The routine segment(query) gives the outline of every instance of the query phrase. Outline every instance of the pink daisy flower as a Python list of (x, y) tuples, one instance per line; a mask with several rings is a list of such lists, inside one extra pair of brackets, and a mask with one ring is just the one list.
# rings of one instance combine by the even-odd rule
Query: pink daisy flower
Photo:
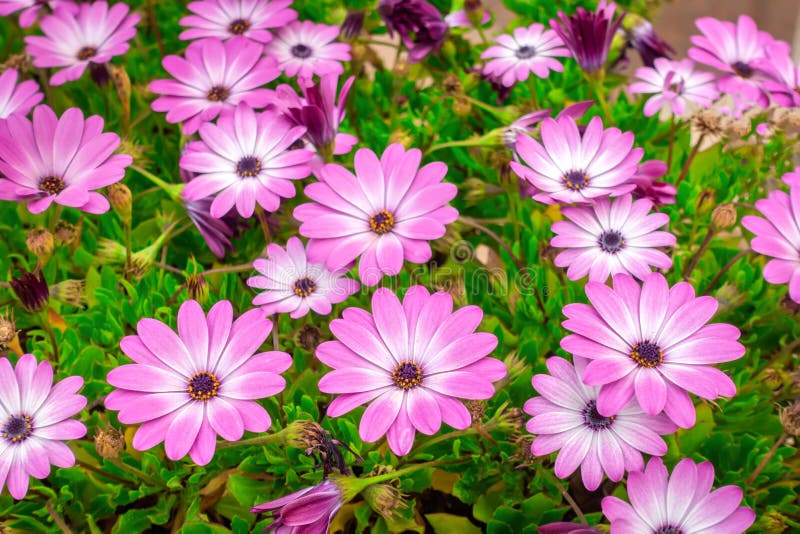
[(651, 273), (651, 265), (664, 270), (672, 267), (672, 259), (656, 247), (673, 245), (676, 241), (675, 236), (667, 232), (656, 230), (669, 223), (669, 216), (664, 213), (650, 213), (653, 203), (645, 199), (633, 201), (631, 195), (625, 195), (612, 201), (607, 198), (598, 198), (592, 206), (562, 207), (562, 213), (567, 220), (554, 222), (551, 229), (557, 234), (551, 241), (551, 246), (565, 249), (555, 259), (555, 264), (560, 267), (568, 267), (567, 275), (570, 280), (578, 280), (588, 275), (590, 281), (605, 282), (609, 277), (624, 272), (642, 280)]
[(80, 376), (70, 376), (53, 385), (53, 369), (48, 361), (38, 362), (32, 354), (25, 354), (18, 360), (15, 369), (7, 358), (0, 358), (0, 452), (0, 492), (6, 484), (11, 495), (18, 500), (24, 498), (28, 489), (29, 477), (44, 479), (50, 474), (50, 464), (63, 468), (72, 467), (75, 463), (75, 456), (71, 450), (62, 440), (77, 439), (86, 435), (86, 428), (81, 422), (70, 418), (86, 406), (86, 398), (77, 393), (84, 383)]
[(257, 505), (251, 509), (251, 513), (271, 512), (275, 520), (266, 526), (265, 532), (268, 530), (283, 534), (319, 534), (329, 532), (330, 524), (344, 503), (342, 491), (338, 484), (331, 479), (327, 479), (314, 486), (308, 487), (280, 498)]
[(127, 4), (119, 2), (110, 7), (104, 0), (91, 3), (79, 3), (76, 10), (61, 2), (52, 14), (43, 17), (39, 25), (45, 36), (26, 36), (27, 51), (33, 58), (33, 64), (40, 68), (63, 67), (50, 78), (50, 84), (55, 86), (70, 81), (78, 80), (90, 63), (101, 64), (106, 63), (116, 56), (126, 53), (129, 48), (128, 41), (136, 35), (136, 25), (140, 19), (139, 14), (129, 14), (130, 9)]
[(766, 281), (773, 284), (788, 284), (789, 296), (794, 302), (800, 302), (800, 239), (800, 187), (796, 173), (787, 173), (783, 179), (791, 185), (789, 194), (776, 190), (771, 192), (767, 198), (758, 200), (755, 204), (756, 208), (765, 218), (750, 215), (742, 218), (742, 225), (756, 235), (751, 241), (751, 248), (758, 253), (771, 257), (763, 269), (763, 275)]
[(305, 193), (313, 202), (295, 207), (294, 217), (301, 221), (300, 234), (311, 239), (308, 246), (309, 261), (324, 262), (328, 270), (339, 270), (359, 258), (359, 278), (368, 286), (375, 286), (384, 274), (392, 276), (399, 274), (405, 260), (415, 263), (424, 263), (432, 256), (428, 240), (441, 238), (445, 233), (445, 225), (458, 218), (458, 211), (446, 204), (458, 193), (455, 185), (442, 182), (447, 170), (445, 163), (433, 162), (419, 168), (422, 152), (416, 148), (406, 151), (400, 143), (387, 147), (380, 160), (370, 149), (359, 149), (355, 155), (355, 175), (341, 165), (327, 164), (318, 173), (320, 181), (306, 186)]
[(677, 188), (673, 185), (667, 182), (657, 181), (657, 179), (665, 175), (668, 171), (668, 167), (666, 163), (660, 160), (649, 160), (640, 163), (636, 172), (630, 181), (637, 186), (631, 194), (636, 198), (646, 198), (653, 202), (655, 206), (661, 206), (667, 204), (674, 204), (677, 192)]
[(183, 40), (214, 38), (225, 40), (240, 36), (261, 44), (265, 44), (272, 40), (272, 30), (283, 26), (297, 19), (297, 12), (291, 9), (292, 0), (203, 0), (189, 3), (187, 7), (194, 14), (182, 18), (179, 22), (181, 26), (189, 28), (181, 33), (179, 38)]
[(60, 7), (71, 10), (73, 13), (78, 11), (78, 6), (71, 0), (0, 0), (0, 16), (7, 16), (19, 11), (19, 24), (23, 29), (32, 26), (36, 21), (42, 11), (47, 7), (54, 9)]
[(687, 104), (695, 104), (702, 107), (710, 107), (713, 101), (720, 96), (715, 87), (716, 77), (711, 73), (695, 71), (694, 64), (691, 60), (673, 61), (666, 58), (655, 58), (653, 67), (642, 67), (636, 70), (636, 76), (640, 80), (629, 85), (629, 91), (633, 93), (654, 94), (647, 101), (644, 107), (644, 114), (649, 117), (661, 112), (668, 117), (670, 113), (678, 116), (683, 115), (686, 110)]
[(633, 148), (634, 135), (630, 132), (622, 132), (616, 128), (603, 129), (602, 119), (593, 117), (582, 134), (571, 116), (561, 116), (556, 119), (546, 118), (541, 125), (541, 143), (528, 136), (518, 136), (516, 144), (517, 152), (526, 165), (513, 160), (510, 165), (514, 172), (541, 191), (532, 197), (542, 203), (589, 203), (600, 197), (612, 195), (616, 196), (631, 192), (636, 187), (630, 181), (643, 154), (642, 148)]
[(800, 106), (800, 69), (792, 59), (790, 47), (782, 41), (776, 41), (772, 44), (767, 46), (765, 50), (765, 58), (755, 62), (756, 66), (770, 78), (763, 82), (763, 86), (769, 91), (775, 103), (781, 106), (790, 107)]
[(41, 213), (53, 203), (76, 208), (89, 213), (105, 213), (110, 207), (106, 197), (94, 191), (120, 181), (124, 176), (126, 167), (132, 163), (131, 155), (113, 154), (120, 143), (119, 135), (103, 131), (103, 119), (95, 114), (85, 119), (79, 108), (69, 108), (60, 118), (45, 104), (34, 108), (32, 121), (17, 113), (0, 122), (0, 176), (0, 200), (28, 201), (27, 207), (31, 213)]
[(563, 65), (554, 57), (562, 57), (569, 56), (570, 52), (565, 48), (562, 41), (553, 30), (545, 29), (542, 24), (535, 23), (526, 28), (520, 27), (515, 29), (513, 35), (500, 35), (494, 41), (499, 44), (488, 48), (480, 57), (484, 59), (490, 59), (483, 69), (483, 74), (498, 78), (504, 86), (509, 87), (518, 81), (523, 83), (532, 73), (541, 78), (547, 78), (551, 69), (563, 73)]
[(34, 80), (28, 80), (17, 84), (18, 78), (18, 72), (14, 69), (9, 69), (0, 74), (0, 119), (4, 119), (13, 114), (27, 115), (33, 107), (43, 99), (43, 95), (39, 90), (39, 86)]
[(619, 482), (626, 471), (641, 471), (644, 467), (642, 453), (661, 456), (667, 452), (667, 445), (660, 436), (675, 432), (676, 426), (663, 415), (646, 415), (633, 399), (613, 416), (600, 416), (596, 407), (599, 388), (582, 384), (580, 377), (588, 361), (578, 357), (574, 366), (561, 357), (551, 357), (546, 362), (549, 374), (536, 374), (532, 380), (533, 387), (542, 396), (531, 398), (525, 403), (524, 411), (533, 417), (527, 424), (528, 431), (537, 435), (530, 448), (534, 455), (547, 455), (560, 449), (555, 465), (555, 473), (560, 478), (567, 478), (580, 466), (583, 485), (592, 492), (599, 487), (605, 473), (613, 482)]
[(456, 399), (487, 399), (495, 395), (492, 383), (506, 376), (504, 363), (486, 356), (497, 346), (497, 338), (491, 333), (473, 332), (483, 319), (482, 311), (476, 306), (466, 306), (452, 314), (453, 299), (445, 292), (430, 294), (423, 286), (413, 286), (407, 292), (402, 303), (393, 292), (386, 288), (377, 289), (372, 298), (372, 313), (358, 308), (347, 308), (341, 317), (330, 322), (330, 328), (336, 340), (322, 343), (315, 352), (319, 360), (334, 369), (320, 379), (319, 388), (323, 393), (338, 394), (326, 410), (329, 417), (338, 417), (365, 403), (369, 403), (360, 421), (359, 434), (364, 441), (373, 442), (386, 434), (390, 449), (397, 455), (406, 455), (412, 447), (416, 431), (429, 435), (436, 434), (443, 422), (459, 430), (471, 425), (469, 410)]
[(328, 271), (323, 264), (308, 262), (305, 249), (299, 238), (293, 237), (288, 240), (286, 250), (273, 243), (267, 246), (268, 259), (255, 259), (254, 268), (261, 274), (248, 279), (247, 284), (251, 287), (264, 290), (253, 299), (253, 306), (260, 306), (268, 314), (290, 312), (291, 318), (298, 318), (305, 315), (311, 310), (319, 314), (326, 315), (331, 312), (332, 304), (340, 303), (360, 289), (358, 281), (343, 277), (346, 271)]
[(800, 167), (796, 167), (794, 170), (784, 174), (781, 179), (790, 186), (800, 185)]
[(163, 68), (176, 79), (162, 79), (151, 82), (150, 91), (162, 95), (151, 104), (152, 110), (167, 113), (166, 120), (171, 123), (183, 123), (183, 131), (186, 135), (196, 133), (202, 123), (213, 121), (222, 111), (231, 112), (241, 101), (255, 108), (263, 108), (269, 102), (271, 91), (260, 87), (280, 76), (280, 72), (275, 67), (274, 60), (262, 57), (262, 45), (243, 39), (234, 39), (223, 42), (217, 39), (204, 39), (190, 43), (185, 52), (185, 59), (175, 55), (166, 56), (162, 62)]
[(296, 77), (309, 80), (315, 75), (342, 74), (345, 70), (340, 62), (350, 60), (350, 44), (335, 42), (340, 32), (339, 27), (316, 24), (311, 21), (295, 21), (280, 28), (273, 40), (264, 47), (264, 55), (276, 59), (280, 69), (287, 77)]
[(611, 521), (611, 534), (712, 534), (742, 534), (754, 523), (755, 513), (749, 508), (740, 506), (743, 495), (742, 489), (737, 486), (730, 485), (711, 491), (714, 480), (714, 467), (709, 461), (697, 463), (688, 458), (681, 460), (675, 467), (671, 476), (660, 458), (651, 458), (644, 471), (630, 473), (627, 482), (627, 491), (631, 504), (613, 496), (604, 497), (602, 501), (603, 514)]
[(678, 426), (688, 428), (694, 425), (696, 416), (689, 392), (711, 401), (720, 396), (731, 397), (736, 393), (735, 385), (727, 375), (711, 365), (740, 358), (745, 352), (744, 346), (737, 341), (741, 333), (735, 326), (720, 323), (706, 324), (716, 311), (718, 304), (714, 298), (707, 296), (696, 297), (690, 284), (682, 281), (671, 288), (661, 273), (653, 273), (645, 277), (641, 287), (631, 276), (624, 274), (613, 276), (613, 289), (600, 282), (587, 282), (585, 289), (591, 305), (577, 303), (565, 305), (563, 312), (568, 318), (562, 326), (575, 333), (562, 338), (561, 347), (574, 355), (591, 359), (582, 376), (584, 384), (601, 387), (597, 403), (598, 412), (605, 416), (616, 415), (634, 396), (646, 414), (655, 415), (663, 411)]
[(213, 306), (206, 317), (201, 306), (194, 299), (181, 304), (177, 319), (177, 334), (164, 323), (148, 318), (139, 321), (136, 335), (123, 338), (119, 346), (135, 363), (122, 365), (109, 372), (106, 380), (116, 388), (105, 398), (106, 409), (119, 411), (118, 420), (124, 424), (141, 424), (132, 440), (136, 450), (148, 450), (164, 440), (167, 457), (178, 461), (188, 453), (196, 464), (205, 465), (213, 458), (217, 434), (229, 441), (239, 441), (245, 430), (264, 433), (272, 423), (269, 414), (256, 400), (276, 395), (285, 388), (285, 380), (279, 375), (291, 366), (292, 359), (286, 352), (274, 351), (256, 353), (269, 335), (273, 324), (262, 309), (249, 310), (234, 321), (232, 304), (224, 299)]

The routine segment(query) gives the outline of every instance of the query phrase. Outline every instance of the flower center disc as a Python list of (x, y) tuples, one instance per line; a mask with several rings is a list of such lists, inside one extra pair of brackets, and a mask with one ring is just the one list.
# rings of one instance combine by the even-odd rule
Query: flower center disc
[(39, 182), (39, 189), (51, 195), (57, 195), (66, 188), (66, 185), (61, 177), (51, 175), (43, 178)]
[(684, 534), (683, 530), (677, 527), (670, 525), (666, 525), (659, 528), (654, 534)]
[(220, 384), (216, 376), (212, 373), (205, 371), (201, 372), (195, 373), (189, 381), (188, 387), (188, 391), (192, 399), (205, 401), (211, 399), (217, 395)]
[(258, 175), (262, 168), (261, 160), (253, 156), (248, 156), (240, 159), (236, 166), (236, 172), (238, 176), (251, 178)]
[(589, 177), (584, 171), (571, 170), (564, 175), (562, 180), (565, 186), (569, 189), (577, 191), (587, 186), (589, 182)]
[(731, 65), (731, 67), (737, 75), (743, 78), (750, 78), (753, 74), (753, 69), (747, 64), (741, 61), (737, 61)]
[(315, 289), (316, 289), (317, 285), (315, 281), (307, 277), (303, 277), (294, 282), (293, 286), (293, 290), (295, 294), (301, 297), (306, 297), (312, 294)]
[(207, 96), (208, 100), (215, 102), (219, 102), (224, 101), (228, 98), (230, 92), (227, 88), (218, 85), (213, 87), (208, 91)]
[(596, 401), (592, 400), (587, 404), (582, 413), (585, 426), (594, 431), (604, 430), (611, 426), (615, 418), (614, 416), (608, 417), (602, 416), (598, 411), (596, 405)]
[(291, 53), (296, 57), (302, 59), (308, 58), (312, 53), (312, 49), (306, 45), (302, 44), (296, 44), (291, 49)]
[(392, 373), (392, 378), (397, 386), (405, 390), (408, 390), (417, 386), (421, 383), (423, 377), (421, 368), (418, 364), (411, 362), (403, 362), (397, 366), (395, 370)]
[(606, 253), (615, 254), (624, 247), (625, 241), (621, 233), (615, 230), (603, 231), (598, 241), (598, 243), (601, 249)]
[(30, 416), (21, 413), (19, 414), (10, 416), (3, 427), (2, 434), (3, 438), (13, 443), (19, 443), (31, 436), (33, 428)]
[(228, 29), (231, 34), (238, 35), (242, 35), (250, 28), (251, 24), (248, 20), (244, 19), (236, 19), (229, 23)]
[(518, 59), (528, 59), (534, 56), (536, 52), (535, 48), (530, 46), (522, 46), (516, 50), (515, 54)]
[(648, 341), (638, 343), (634, 346), (630, 354), (631, 358), (640, 366), (650, 368), (657, 366), (663, 362), (663, 351), (660, 346), (657, 345)]
[(369, 220), (370, 227), (373, 232), (377, 234), (385, 234), (392, 230), (395, 223), (395, 219), (393, 214), (386, 210), (381, 210), (381, 211), (371, 216)]
[(87, 60), (95, 56), (97, 52), (96, 48), (89, 46), (85, 46), (77, 52), (76, 57), (81, 60)]

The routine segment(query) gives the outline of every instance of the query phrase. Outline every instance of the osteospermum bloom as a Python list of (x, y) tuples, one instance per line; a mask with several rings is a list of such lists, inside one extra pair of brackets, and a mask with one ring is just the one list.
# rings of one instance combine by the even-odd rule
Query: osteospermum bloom
[(716, 78), (712, 73), (694, 71), (694, 63), (690, 60), (674, 61), (664, 58), (656, 58), (652, 67), (642, 67), (636, 70), (636, 76), (640, 80), (629, 85), (629, 91), (633, 93), (654, 94), (647, 101), (644, 107), (644, 115), (652, 116), (661, 111), (667, 115), (671, 113), (678, 116), (683, 115), (688, 104), (695, 104), (702, 107), (709, 107), (719, 95), (714, 84)]
[(345, 271), (328, 271), (323, 264), (308, 262), (305, 249), (299, 238), (293, 237), (288, 240), (286, 250), (273, 243), (267, 246), (267, 259), (256, 259), (253, 266), (259, 274), (248, 279), (247, 284), (251, 287), (264, 290), (253, 299), (253, 305), (261, 306), (267, 314), (290, 312), (291, 318), (298, 318), (307, 314), (309, 310), (325, 315), (331, 312), (332, 304), (342, 302), (361, 287), (357, 281), (344, 277)]
[(625, 15), (622, 24), (626, 38), (626, 47), (632, 47), (638, 52), (641, 58), (642, 62), (645, 66), (653, 66), (656, 59), (664, 57), (669, 58), (675, 53), (674, 49), (656, 33), (651, 23), (647, 20), (634, 14), (629, 13)]
[(480, 57), (489, 60), (483, 69), (484, 74), (498, 78), (504, 86), (511, 86), (517, 81), (522, 82), (526, 80), (531, 72), (541, 78), (547, 78), (551, 69), (562, 73), (563, 65), (555, 57), (569, 56), (569, 52), (564, 46), (562, 41), (554, 31), (549, 29), (545, 30), (542, 24), (535, 23), (526, 28), (522, 27), (514, 29), (513, 35), (500, 35), (494, 41), (499, 44), (488, 48)]
[(86, 428), (81, 422), (70, 418), (86, 406), (86, 398), (77, 393), (84, 383), (80, 376), (70, 376), (53, 385), (53, 369), (48, 361), (38, 363), (32, 354), (25, 354), (18, 361), (14, 369), (7, 358), (0, 358), (0, 451), (0, 492), (5, 484), (14, 499), (21, 499), (26, 495), (30, 476), (41, 480), (49, 475), (51, 464), (63, 468), (73, 467), (76, 459), (72, 451), (62, 440), (82, 438), (86, 433)]
[(558, 19), (551, 19), (550, 24), (552, 28), (558, 35), (584, 71), (591, 73), (603, 68), (607, 60), (611, 43), (622, 21), (622, 17), (613, 18), (616, 6), (612, 1), (600, 0), (595, 12), (588, 11), (582, 7), (578, 7), (575, 14), (568, 16), (559, 10)]
[(336, 340), (322, 343), (315, 352), (319, 360), (334, 369), (319, 380), (320, 391), (338, 395), (327, 408), (328, 417), (338, 417), (365, 403), (369, 403), (360, 421), (359, 434), (364, 441), (373, 442), (386, 434), (390, 448), (397, 456), (408, 453), (413, 444), (416, 431), (429, 435), (436, 433), (443, 422), (459, 430), (471, 425), (470, 411), (457, 399), (487, 399), (495, 395), (492, 383), (506, 376), (504, 363), (486, 356), (497, 346), (497, 338), (491, 333), (474, 332), (484, 315), (478, 306), (466, 306), (452, 313), (452, 297), (443, 291), (431, 295), (423, 286), (413, 286), (407, 292), (402, 302), (387, 288), (379, 288), (372, 297), (372, 313), (358, 308), (347, 308), (341, 318), (331, 321), (330, 328)]
[(567, 275), (570, 280), (577, 280), (588, 275), (590, 281), (605, 282), (608, 277), (621, 273), (627, 273), (641, 280), (651, 273), (651, 265), (664, 270), (672, 267), (672, 259), (655, 247), (672, 246), (676, 240), (674, 235), (657, 229), (669, 223), (669, 216), (664, 213), (650, 213), (654, 203), (645, 199), (633, 201), (630, 195), (623, 195), (612, 202), (607, 198), (599, 198), (591, 206), (563, 207), (561, 211), (566, 220), (554, 222), (551, 229), (557, 234), (551, 241), (551, 246), (566, 249), (557, 255), (554, 263), (560, 267), (568, 267)]
[(711, 365), (740, 358), (745, 352), (744, 346), (737, 341), (741, 333), (735, 326), (721, 323), (706, 324), (716, 311), (718, 304), (714, 298), (707, 296), (695, 297), (694, 289), (686, 282), (680, 282), (670, 288), (662, 273), (653, 273), (645, 277), (641, 287), (630, 275), (620, 274), (613, 277), (613, 289), (600, 282), (587, 282), (585, 289), (591, 305), (577, 303), (565, 305), (563, 312), (569, 318), (561, 325), (572, 333), (561, 340), (561, 347), (574, 355), (591, 359), (582, 376), (584, 384), (601, 386), (596, 407), (601, 415), (610, 416), (620, 411), (634, 396), (645, 413), (655, 415), (663, 411), (679, 426), (688, 428), (694, 425), (696, 416), (689, 392), (711, 401), (720, 396), (731, 397), (737, 390), (728, 375)]
[(755, 66), (769, 77), (763, 83), (764, 88), (769, 91), (775, 103), (781, 106), (790, 107), (800, 106), (800, 70), (793, 60), (789, 48), (785, 43), (777, 41), (765, 48), (765, 58), (754, 62)]
[(240, 104), (232, 116), (227, 114), (219, 118), (217, 124), (205, 123), (200, 128), (201, 141), (192, 143), (180, 160), (180, 167), (198, 174), (184, 189), (183, 198), (190, 200), (197, 200), (212, 195), (216, 195), (211, 205), (211, 216), (221, 218), (235, 206), (239, 214), (244, 217), (253, 216), (256, 204), (268, 211), (276, 211), (280, 204), (280, 198), (290, 198), (296, 194), (291, 180), (304, 178), (310, 174), (310, 160), (313, 153), (304, 149), (289, 150), (291, 146), (304, 135), (304, 128), (292, 126), (277, 113), (270, 111), (255, 113), (247, 104)]
[(67, 6), (65, 2), (58, 5), (53, 13), (42, 18), (39, 25), (45, 36), (27, 36), (25, 40), (27, 44), (26, 50), (33, 58), (33, 64), (40, 68), (61, 67), (50, 79), (50, 85), (58, 85), (78, 79), (91, 63), (102, 64), (110, 61), (113, 57), (126, 53), (129, 48), (128, 41), (136, 35), (136, 25), (140, 19), (139, 14), (129, 14), (130, 9), (128, 5), (122, 2), (109, 6), (104, 0), (92, 3), (79, 3), (77, 9)]
[(13, 114), (27, 115), (33, 107), (43, 99), (43, 95), (39, 90), (39, 86), (34, 80), (28, 80), (17, 84), (18, 78), (18, 72), (14, 69), (9, 69), (0, 74), (0, 119), (4, 119)]
[(603, 514), (611, 521), (611, 534), (741, 534), (751, 526), (755, 519), (755, 513), (749, 508), (740, 506), (743, 495), (742, 489), (737, 486), (730, 485), (711, 491), (714, 480), (714, 467), (709, 461), (697, 463), (688, 458), (681, 460), (670, 475), (660, 458), (651, 458), (643, 472), (630, 473), (627, 482), (627, 491), (631, 504), (613, 496), (604, 497), (602, 501)]
[(76, 208), (89, 213), (105, 213), (110, 207), (107, 199), (95, 190), (120, 181), (124, 176), (126, 167), (132, 163), (131, 155), (112, 154), (121, 142), (119, 136), (110, 132), (102, 133), (103, 119), (95, 114), (85, 119), (79, 108), (68, 108), (60, 118), (46, 104), (34, 108), (32, 121), (17, 113), (0, 122), (0, 177), (0, 199), (26, 201), (30, 213), (41, 213), (53, 203)]
[(634, 135), (630, 132), (622, 132), (616, 128), (603, 129), (602, 119), (593, 117), (582, 134), (571, 116), (562, 116), (555, 119), (546, 118), (541, 125), (541, 143), (528, 136), (518, 136), (516, 143), (517, 152), (526, 165), (516, 161), (510, 163), (512, 170), (541, 191), (532, 197), (543, 203), (588, 203), (599, 197), (625, 194), (636, 188), (630, 181), (643, 154), (642, 148), (633, 148)]
[(46, 7), (53, 9), (59, 6), (69, 9), (76, 13), (77, 5), (71, 0), (0, 0), (0, 16), (7, 16), (19, 11), (19, 25), (23, 28), (27, 28), (34, 24), (40, 13)]
[(151, 104), (152, 110), (167, 113), (166, 120), (171, 123), (183, 123), (183, 133), (188, 134), (195, 133), (203, 123), (213, 121), (222, 111), (231, 112), (239, 103), (244, 102), (254, 108), (261, 108), (267, 105), (272, 91), (261, 87), (280, 75), (273, 59), (262, 57), (262, 46), (258, 43), (236, 39), (223, 42), (217, 39), (205, 39), (190, 43), (185, 52), (185, 59), (175, 55), (166, 56), (162, 62), (163, 66), (175, 79), (162, 79), (151, 82), (150, 91), (162, 95)]
[(194, 14), (182, 18), (178, 24), (187, 28), (178, 37), (183, 40), (214, 38), (225, 40), (240, 36), (262, 44), (269, 42), (273, 37), (271, 31), (297, 19), (297, 12), (291, 9), (292, 0), (203, 0), (189, 3), (187, 9)]
[(380, 0), (378, 7), (378, 13), (385, 22), (390, 36), (397, 32), (408, 51), (408, 59), (410, 63), (420, 62), (431, 53), (438, 50), (446, 37), (449, 26), (436, 7), (426, 0)]
[(251, 513), (271, 512), (275, 520), (266, 526), (265, 531), (274, 531), (282, 534), (319, 533), (328, 532), (332, 521), (344, 503), (344, 499), (341, 488), (332, 479), (327, 479), (319, 484), (303, 489), (280, 498), (257, 505), (251, 509)]
[(339, 27), (316, 24), (311, 21), (295, 21), (280, 29), (275, 36), (264, 48), (264, 54), (277, 60), (278, 66), (286, 76), (309, 80), (315, 75), (342, 74), (344, 70), (341, 62), (350, 60), (350, 44), (335, 42), (340, 32)]
[(677, 192), (677, 188), (672, 184), (656, 180), (664, 175), (668, 172), (668, 167), (666, 163), (660, 160), (649, 160), (639, 164), (638, 169), (630, 181), (637, 186), (631, 194), (636, 198), (646, 198), (653, 202), (655, 206), (661, 206), (667, 204), (674, 204)]
[(108, 373), (107, 381), (116, 388), (105, 398), (106, 409), (119, 411), (118, 420), (124, 424), (141, 424), (132, 440), (136, 450), (148, 450), (164, 440), (167, 457), (173, 460), (181, 459), (188, 453), (195, 463), (205, 466), (214, 455), (217, 434), (229, 441), (239, 441), (245, 430), (264, 433), (272, 423), (269, 414), (256, 400), (275, 395), (285, 388), (285, 380), (279, 375), (291, 366), (292, 359), (287, 353), (278, 351), (257, 352), (270, 333), (272, 323), (261, 309), (249, 310), (234, 321), (232, 304), (226, 300), (216, 303), (206, 317), (201, 306), (194, 299), (181, 304), (177, 319), (177, 334), (164, 323), (148, 318), (138, 321), (137, 335), (124, 337), (120, 343), (121, 350), (135, 362), (117, 367)]
[(356, 151), (354, 163), (356, 174), (339, 165), (327, 164), (318, 171), (319, 182), (308, 185), (304, 193), (314, 202), (300, 205), (294, 209), (294, 217), (301, 221), (300, 234), (311, 239), (308, 246), (309, 261), (324, 262), (329, 270), (338, 270), (359, 258), (359, 276), (364, 285), (373, 286), (380, 281), (382, 274), (393, 276), (399, 273), (405, 260), (417, 263), (427, 262), (432, 253), (428, 240), (444, 237), (445, 225), (457, 219), (458, 211), (446, 204), (458, 193), (455, 185), (442, 182), (447, 170), (445, 163), (433, 162), (419, 168), (422, 152), (417, 149), (405, 150), (401, 144), (392, 144), (385, 150), (380, 160), (372, 150), (364, 148)]
[(574, 368), (565, 358), (551, 357), (546, 362), (549, 374), (537, 374), (532, 378), (533, 387), (542, 396), (531, 398), (525, 403), (524, 411), (533, 417), (527, 424), (527, 430), (536, 436), (531, 446), (531, 452), (536, 455), (546, 455), (560, 449), (555, 464), (555, 473), (560, 478), (567, 478), (580, 466), (582, 480), (586, 488), (593, 492), (599, 487), (604, 473), (614, 482), (620, 481), (626, 471), (638, 471), (644, 468), (642, 453), (661, 456), (667, 452), (667, 445), (659, 435), (672, 434), (677, 428), (663, 415), (654, 416), (645, 414), (633, 399), (613, 416), (602, 416), (597, 410), (597, 397), (599, 388), (583, 385), (580, 376), (588, 361), (577, 358)]

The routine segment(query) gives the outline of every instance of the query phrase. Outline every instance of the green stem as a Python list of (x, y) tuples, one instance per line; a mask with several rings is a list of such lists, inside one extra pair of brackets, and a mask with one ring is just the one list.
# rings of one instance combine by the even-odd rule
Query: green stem
[(217, 268), (211, 269), (204, 271), (200, 274), (204, 276), (208, 276), (214, 274), (226, 273), (239, 272), (250, 271), (254, 269), (252, 263), (246, 263), (237, 265)]
[(538, 471), (546, 476), (558, 489), (561, 494), (568, 503), (582, 524), (588, 524), (587, 519), (575, 500), (572, 497), (557, 477), (552, 474), (549, 469), (545, 468)]
[(732, 258), (715, 276), (709, 283), (706, 288), (702, 293), (702, 295), (706, 295), (710, 293), (722, 277), (733, 265), (750, 252), (749, 248), (748, 250), (741, 251)]
[(146, 178), (169, 194), (172, 199), (180, 203), (180, 191), (184, 185), (180, 184), (172, 184), (166, 182), (154, 174), (136, 165), (131, 165), (129, 168), (133, 169), (141, 175)]
[(477, 136), (462, 140), (449, 141), (433, 145), (427, 149), (426, 154), (446, 148), (480, 146), (485, 146), (485, 141), (483, 136)]
[(49, 319), (48, 314), (49, 306), (42, 311), (40, 315), (43, 329), (47, 334), (50, 340), (52, 346), (53, 354), (53, 362), (58, 363), (60, 358), (59, 347), (55, 337), (55, 335), (51, 325), (49, 323)]
[(709, 226), (708, 230), (704, 239), (699, 248), (692, 258), (690, 262), (684, 270), (682, 274), (684, 280), (688, 280), (689, 277), (707, 248), (715, 234), (714, 230)]
[(164, 484), (142, 471), (121, 461), (119, 458), (107, 458), (108, 461), (119, 468), (127, 472), (135, 477), (151, 486), (159, 487), (163, 487)]
[(531, 98), (531, 102), (534, 110), (540, 109), (540, 105), (538, 100), (536, 84), (536, 76), (529, 76), (529, 86)]
[(668, 171), (671, 169), (673, 158), (674, 147), (676, 131), (676, 120), (674, 114), (671, 119), (669, 138), (668, 158), (667, 163), (668, 167)]
[(604, 79), (605, 73), (603, 69), (597, 72), (597, 73), (587, 77), (587, 78), (595, 93), (597, 101), (601, 108), (607, 126), (613, 122), (611, 111), (605, 97)]
[(45, 504), (46, 509), (48, 513), (60, 530), (65, 534), (72, 534), (71, 530), (65, 521), (58, 513), (52, 505), (48, 499)]
[(423, 469), (434, 468), (445, 465), (450, 465), (462, 463), (469, 461), (471, 459), (462, 459), (458, 460), (448, 460), (450, 461), (436, 460), (412, 465), (387, 473), (370, 477), (363, 478), (358, 480), (363, 483), (362, 489), (374, 484), (395, 479)]
[(675, 183), (676, 187), (685, 179), (688, 173), (692, 163), (695, 157), (699, 151), (699, 149), (703, 140), (703, 135), (701, 135), (697, 142), (690, 153), (684, 165), (680, 175), (678, 179)]
[(225, 441), (217, 443), (217, 449), (224, 449), (239, 446), (262, 445), (273, 444), (281, 444), (285, 442), (285, 437), (284, 433), (286, 429), (285, 428), (280, 431), (275, 433), (253, 438), (233, 442)]
[(759, 474), (761, 473), (782, 443), (788, 436), (786, 432), (783, 432), (773, 445), (759, 464), (754, 470), (745, 482), (745, 487), (751, 486)]

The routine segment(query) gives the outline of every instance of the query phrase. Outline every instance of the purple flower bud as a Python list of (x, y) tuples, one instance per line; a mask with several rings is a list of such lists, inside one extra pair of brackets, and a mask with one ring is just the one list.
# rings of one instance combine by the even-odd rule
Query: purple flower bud
[(610, 46), (614, 36), (622, 21), (622, 17), (613, 18), (616, 6), (613, 2), (607, 3), (606, 0), (601, 0), (596, 12), (590, 12), (579, 6), (575, 14), (568, 16), (562, 12), (558, 12), (559, 19), (551, 19), (550, 23), (552, 28), (561, 38), (583, 70), (590, 74), (603, 68), (608, 57)]
[(386, 24), (390, 35), (399, 34), (404, 44), (409, 50), (409, 63), (415, 63), (421, 61), (429, 54), (439, 48), (444, 40), (448, 30), (448, 26), (441, 14), (433, 5), (424, 0), (381, 0), (378, 7), (378, 12)]

